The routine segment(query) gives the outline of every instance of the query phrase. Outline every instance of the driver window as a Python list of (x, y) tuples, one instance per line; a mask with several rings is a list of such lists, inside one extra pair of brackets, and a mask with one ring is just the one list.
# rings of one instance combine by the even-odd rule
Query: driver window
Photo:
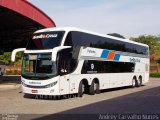
[(60, 75), (64, 75), (70, 73), (71, 69), (70, 70), (71, 66), (71, 62), (72, 58), (71, 49), (67, 49), (60, 51), (58, 54), (58, 72)]

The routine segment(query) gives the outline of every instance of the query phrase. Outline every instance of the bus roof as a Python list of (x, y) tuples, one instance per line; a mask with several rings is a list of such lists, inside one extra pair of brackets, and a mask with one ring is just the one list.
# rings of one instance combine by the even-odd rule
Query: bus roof
[(127, 39), (120, 38), (112, 36), (105, 34), (107, 35), (103, 34), (102, 34), (90, 31), (77, 28), (73, 27), (55, 27), (53, 28), (47, 28), (39, 30), (38, 29), (35, 33), (47, 32), (52, 31), (65, 31), (67, 32), (71, 31), (75, 31), (82, 32), (95, 35), (103, 37), (110, 38), (115, 40), (122, 41), (135, 44), (143, 46), (150, 47), (146, 44), (145, 44), (137, 42)]

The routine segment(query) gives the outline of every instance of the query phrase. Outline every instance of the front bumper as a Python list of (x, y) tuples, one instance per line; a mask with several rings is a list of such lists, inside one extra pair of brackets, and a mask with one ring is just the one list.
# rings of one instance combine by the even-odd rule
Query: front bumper
[(58, 85), (54, 86), (50, 88), (39, 88), (41, 89), (34, 88), (30, 88), (26, 87), (23, 85), (22, 84), (22, 89), (23, 93), (31, 94), (38, 95), (60, 95), (59, 88), (58, 90)]

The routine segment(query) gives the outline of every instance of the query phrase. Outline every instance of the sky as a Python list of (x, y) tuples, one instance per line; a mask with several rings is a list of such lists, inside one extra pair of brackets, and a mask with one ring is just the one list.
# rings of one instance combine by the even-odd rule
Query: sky
[(83, 29), (92, 31), (104, 34), (113, 33), (118, 33), (122, 35), (127, 38), (133, 37), (137, 37), (140, 35), (160, 35), (160, 0), (27, 0), (39, 8), (44, 12), (55, 22), (57, 28), (58, 27), (77, 27)]

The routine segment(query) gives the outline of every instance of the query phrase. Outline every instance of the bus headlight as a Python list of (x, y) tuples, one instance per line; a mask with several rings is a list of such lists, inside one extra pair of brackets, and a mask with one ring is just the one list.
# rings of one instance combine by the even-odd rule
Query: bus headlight
[(37, 88), (35, 89), (40, 88), (38, 89), (44, 88), (48, 88), (53, 86), (57, 84), (58, 81), (56, 81), (47, 85), (41, 86), (30, 85), (24, 84), (26, 83), (21, 82), (24, 87), (33, 88)]
[(52, 87), (57, 84), (57, 81), (54, 82), (50, 84), (46, 85), (46, 88)]

